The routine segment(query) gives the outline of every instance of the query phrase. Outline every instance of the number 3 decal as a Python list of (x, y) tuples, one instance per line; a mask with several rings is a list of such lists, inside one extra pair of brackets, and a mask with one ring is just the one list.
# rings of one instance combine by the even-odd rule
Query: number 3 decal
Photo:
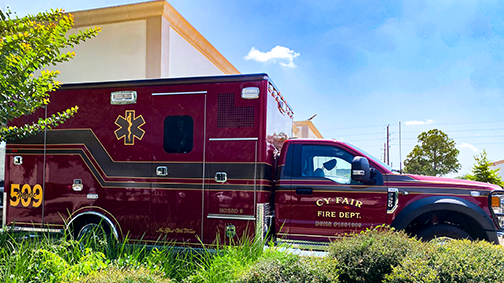
[(18, 206), (20, 202), (23, 207), (27, 207), (31, 204), (35, 208), (39, 207), (42, 202), (42, 187), (37, 183), (33, 188), (28, 184), (24, 184), (20, 190), (20, 184), (11, 184), (10, 201), (10, 206)]

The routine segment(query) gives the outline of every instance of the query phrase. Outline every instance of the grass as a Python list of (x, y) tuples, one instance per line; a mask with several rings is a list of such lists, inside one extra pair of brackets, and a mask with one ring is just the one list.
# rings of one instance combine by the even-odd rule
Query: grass
[(43, 235), (35, 237), (27, 237), (5, 232), (0, 234), (0, 282), (212, 282), (236, 282), (240, 283), (259, 282), (269, 283), (278, 282), (504, 282), (504, 248), (483, 242), (454, 241), (441, 245), (434, 243), (422, 243), (400, 232), (381, 229), (364, 232), (331, 244), (326, 257), (306, 257), (294, 255), (275, 247), (264, 249), (264, 242), (246, 239), (242, 239), (237, 246), (221, 246), (211, 251), (206, 249), (176, 249), (169, 245), (154, 248), (145, 246), (135, 246), (99, 240), (93, 238), (77, 241), (63, 237), (56, 238)]
[(181, 250), (169, 245), (153, 247), (138, 245), (128, 245), (105, 240), (92, 237), (82, 239), (78, 241), (63, 237), (54, 238), (41, 233), (33, 237), (26, 237), (22, 235), (5, 232), (0, 234), (0, 282), (7, 282), (226, 282), (233, 281), (235, 277), (264, 254), (272, 253), (273, 251), (264, 253), (264, 242), (243, 239), (237, 246), (221, 246), (214, 250), (202, 249), (189, 249)]

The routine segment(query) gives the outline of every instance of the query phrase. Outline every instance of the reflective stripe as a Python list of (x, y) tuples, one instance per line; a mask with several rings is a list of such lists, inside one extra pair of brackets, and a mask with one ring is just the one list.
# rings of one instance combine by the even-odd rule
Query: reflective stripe
[(28, 227), (10, 226), (6, 229), (13, 231), (33, 232), (44, 232), (57, 233), (61, 233), (64, 231), (61, 229), (44, 228)]

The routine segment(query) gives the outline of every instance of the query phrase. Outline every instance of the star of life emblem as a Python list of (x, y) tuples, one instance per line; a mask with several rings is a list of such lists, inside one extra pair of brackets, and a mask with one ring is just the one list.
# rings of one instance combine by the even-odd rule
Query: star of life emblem
[(114, 123), (121, 128), (114, 131), (116, 136), (117, 140), (124, 138), (124, 145), (134, 145), (135, 138), (141, 141), (145, 133), (145, 131), (140, 127), (146, 123), (142, 115), (135, 117), (135, 110), (125, 110), (125, 116), (119, 115)]

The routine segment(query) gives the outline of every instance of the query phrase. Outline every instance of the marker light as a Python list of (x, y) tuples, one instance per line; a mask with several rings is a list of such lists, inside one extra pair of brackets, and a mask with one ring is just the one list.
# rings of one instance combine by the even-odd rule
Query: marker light
[(242, 89), (242, 93), (241, 95), (243, 99), (256, 99), (259, 97), (260, 91), (258, 87), (248, 87)]
[(501, 198), (498, 196), (492, 196), (491, 203), (493, 208), (494, 207), (500, 207), (501, 205)]
[(111, 92), (111, 103), (112, 105), (123, 104), (135, 104), (137, 99), (137, 92), (135, 91), (119, 91), (115, 92)]

